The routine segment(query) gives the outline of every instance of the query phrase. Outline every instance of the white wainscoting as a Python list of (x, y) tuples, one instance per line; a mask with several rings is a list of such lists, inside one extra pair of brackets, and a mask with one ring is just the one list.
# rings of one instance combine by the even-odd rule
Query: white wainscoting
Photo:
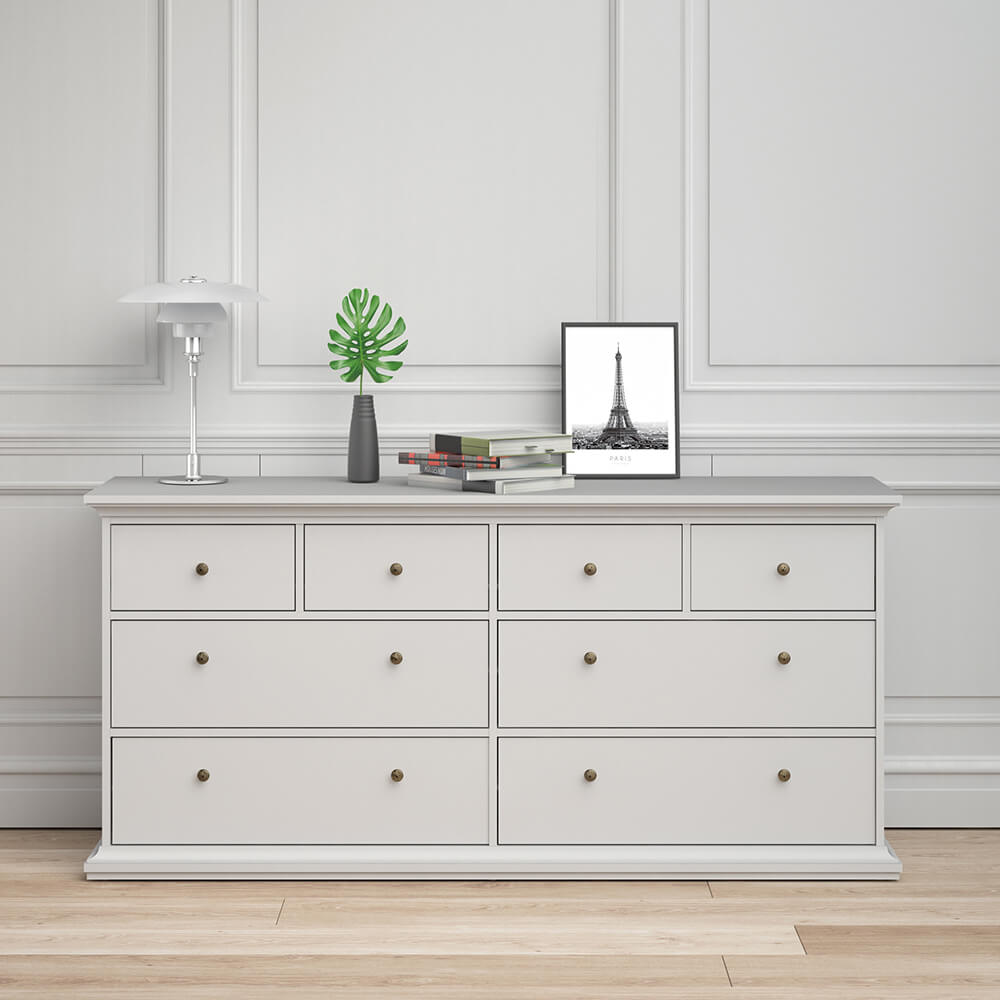
[(411, 344), (402, 373), (377, 394), (384, 471), (393, 471), (395, 451), (422, 446), (429, 430), (559, 424), (559, 321), (589, 319), (680, 320), (682, 475), (877, 475), (905, 495), (889, 522), (887, 817), (890, 825), (1000, 824), (1000, 664), (992, 568), (1000, 555), (1000, 361), (994, 340), (1000, 232), (992, 189), (1000, 147), (989, 98), (1000, 81), (986, 46), (997, 30), (997, 6), (973, 0), (516, 0), (501, 5), (435, 0), (14, 0), (0, 6), (0, 119), (16, 153), (0, 160), (5, 231), (0, 280), (8, 307), (0, 327), (0, 581), (4, 652), (0, 672), (0, 815), (4, 824), (77, 825), (97, 822), (99, 721), (96, 527), (79, 494), (112, 475), (159, 475), (180, 469), (186, 448), (187, 384), (177, 343), (152, 325), (153, 310), (113, 304), (119, 294), (148, 280), (192, 273), (259, 284), (270, 303), (242, 310), (208, 342), (200, 378), (205, 469), (231, 475), (344, 475), (351, 393), (327, 368), (326, 334), (340, 298), (354, 283), (376, 285), (406, 317)]

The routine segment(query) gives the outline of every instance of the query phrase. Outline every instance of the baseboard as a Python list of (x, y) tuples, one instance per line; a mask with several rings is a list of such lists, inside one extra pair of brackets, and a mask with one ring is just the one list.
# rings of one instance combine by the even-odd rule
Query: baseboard
[(1000, 828), (1000, 787), (991, 789), (945, 788), (889, 788), (885, 791), (886, 827), (908, 828)]
[(92, 782), (79, 787), (64, 787), (66, 780), (63, 776), (53, 775), (51, 783), (37, 778), (25, 787), (0, 787), (0, 826), (28, 828), (99, 828), (101, 823), (101, 798), (99, 774), (92, 777)]
[(1000, 827), (1000, 756), (987, 755), (967, 756), (935, 754), (887, 756), (885, 763), (885, 822), (887, 827)]

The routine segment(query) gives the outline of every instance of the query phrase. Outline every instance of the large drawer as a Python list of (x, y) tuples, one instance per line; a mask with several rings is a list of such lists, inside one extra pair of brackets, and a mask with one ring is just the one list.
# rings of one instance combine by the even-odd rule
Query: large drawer
[(875, 723), (875, 627), (872, 621), (500, 621), (499, 626), (499, 722), (506, 727), (872, 727)]
[[(501, 738), (499, 753), (499, 841), (504, 844), (870, 844), (875, 839), (875, 785), (874, 740), (869, 738), (593, 738)], [(778, 772), (788, 771), (790, 780), (782, 781)]]
[(241, 610), (284, 611), (295, 609), (295, 529), (293, 525), (251, 524), (247, 525), (146, 524), (111, 526), (110, 600), (112, 610), (217, 611)]
[[(488, 755), (486, 738), (117, 738), (112, 741), (112, 841), (118, 844), (480, 844), (488, 842)], [(402, 780), (392, 780), (397, 768)]]
[(679, 610), (681, 606), (681, 526), (657, 524), (613, 525), (499, 525), (499, 609), (504, 610), (649, 610)]
[(692, 525), (691, 533), (691, 606), (694, 611), (732, 610), (845, 611), (872, 611), (875, 607), (875, 530), (873, 525)]
[(489, 545), (487, 525), (322, 525), (305, 525), (305, 608), (313, 611), (338, 610), (394, 611), (417, 610), (487, 610), (489, 606)]
[(112, 725), (119, 727), (471, 727), (488, 725), (488, 623), (472, 621), (117, 621), (112, 623)]

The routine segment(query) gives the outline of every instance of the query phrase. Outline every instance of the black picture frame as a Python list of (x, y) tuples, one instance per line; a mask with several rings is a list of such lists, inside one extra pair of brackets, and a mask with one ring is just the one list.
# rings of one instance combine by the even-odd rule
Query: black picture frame
[[(563, 471), (582, 479), (670, 479), (679, 477), (679, 378), (677, 322), (624, 323), (600, 322), (563, 322), (561, 340), (562, 432), (575, 435), (574, 451), (564, 456)], [(638, 360), (654, 358), (640, 366), (634, 382), (640, 393), (634, 420), (630, 416), (632, 405), (628, 403), (627, 359), (630, 354)], [(598, 349), (606, 351), (608, 361), (604, 404), (597, 403), (596, 394), (602, 392), (599, 382), (603, 364)], [(602, 405), (607, 416), (603, 429), (592, 419)], [(663, 361), (662, 385), (657, 376), (657, 361)], [(576, 448), (576, 441), (591, 441), (586, 447)], [(636, 348), (647, 347), (643, 354)], [(620, 397), (625, 406), (617, 406)]]

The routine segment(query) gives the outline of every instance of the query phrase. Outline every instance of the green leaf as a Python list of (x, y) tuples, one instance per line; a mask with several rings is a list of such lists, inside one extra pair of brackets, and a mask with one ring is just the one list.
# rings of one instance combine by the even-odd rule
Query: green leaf
[(377, 384), (389, 381), (393, 377), (391, 373), (399, 370), (404, 362), (392, 358), (401, 354), (408, 344), (405, 340), (393, 347), (387, 347), (405, 332), (406, 326), (402, 317), (398, 317), (391, 329), (384, 333), (394, 317), (389, 302), (382, 303), (378, 295), (370, 294), (368, 289), (353, 288), (342, 300), (342, 313), (336, 313), (336, 329), (329, 330), (328, 350), (340, 359), (330, 361), (331, 369), (338, 371), (342, 379), (349, 382), (361, 378), (363, 384), (365, 371)]
[(376, 336), (381, 333), (391, 320), (392, 316), (392, 312), (391, 307), (387, 303), (375, 326), (371, 330), (372, 335)]
[(331, 329), (329, 332), (330, 342), (338, 344), (343, 347), (348, 348), (351, 346), (351, 341), (349, 337), (345, 337), (336, 331)]
[(402, 318), (399, 318), (391, 331), (377, 338), (374, 343), (377, 348), (389, 343), (404, 333), (406, 328), (405, 323)]
[(384, 349), (380, 351), (381, 356), (386, 357), (401, 354), (408, 344), (408, 341), (403, 341), (402, 343), (390, 349)]

